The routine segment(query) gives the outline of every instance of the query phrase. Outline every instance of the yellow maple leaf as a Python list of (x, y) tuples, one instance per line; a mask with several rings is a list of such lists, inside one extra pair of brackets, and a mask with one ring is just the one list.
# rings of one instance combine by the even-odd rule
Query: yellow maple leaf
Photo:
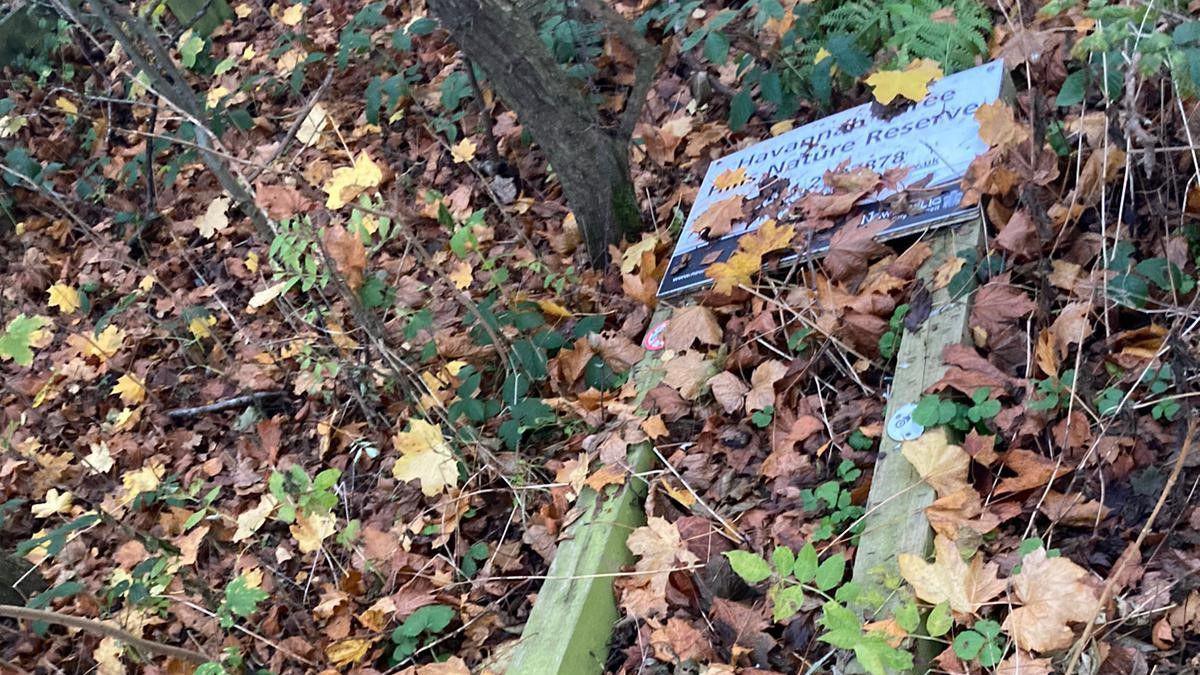
[(243, 2), (234, 7), (235, 14), (238, 18), (243, 19), (249, 16), (253, 11), (251, 6), (247, 3)]
[(124, 650), (124, 644), (113, 637), (106, 636), (102, 638), (92, 653), (92, 658), (97, 663), (99, 675), (124, 675), (126, 668), (122, 661)]
[(125, 331), (113, 325), (109, 325), (98, 335), (94, 336), (87, 332), (68, 336), (68, 343), (86, 357), (93, 356), (104, 362), (117, 353), (121, 348), (126, 335)]
[(68, 513), (73, 505), (73, 495), (68, 491), (59, 492), (56, 488), (51, 488), (44, 494), (44, 502), (35, 504), (31, 507), (31, 511), (34, 517), (41, 518), (46, 518), (59, 513)]
[(472, 141), (468, 138), (463, 138), (460, 142), (451, 147), (451, 154), (455, 163), (463, 163), (471, 161), (475, 156), (477, 149), (477, 144)]
[(328, 195), (326, 207), (332, 209), (341, 208), (354, 199), (365, 190), (377, 187), (381, 183), (383, 176), (381, 168), (372, 159), (364, 150), (355, 158), (353, 166), (336, 168), (322, 188)]
[(255, 273), (258, 271), (260, 258), (256, 252), (250, 251), (247, 255), (244, 261), (245, 266), (250, 272)]
[(922, 557), (906, 553), (899, 554), (898, 561), (901, 574), (913, 587), (916, 594), (920, 599), (933, 604), (946, 602), (955, 613), (976, 615), (980, 607), (1005, 590), (1005, 583), (997, 578), (997, 565), (993, 563), (983, 564), (982, 555), (976, 555), (969, 565), (964, 561), (955, 543), (948, 538), (939, 534), (935, 539), (936, 558), (934, 563), (926, 562)]
[(295, 26), (299, 24), (303, 17), (305, 8), (303, 4), (299, 3), (287, 7), (282, 13), (280, 18), (281, 22), (288, 26)]
[(719, 174), (714, 180), (714, 187), (719, 190), (725, 190), (739, 185), (745, 182), (747, 177), (745, 167), (740, 167), (735, 169), (728, 169)]
[(727, 294), (731, 293), (734, 287), (741, 285), (749, 285), (751, 280), (750, 276), (761, 268), (762, 261), (761, 256), (748, 253), (744, 251), (737, 251), (730, 257), (728, 261), (715, 263), (708, 268), (705, 273), (707, 277), (714, 280), (714, 289), (719, 293)]
[(211, 315), (195, 316), (189, 322), (188, 327), (190, 331), (197, 340), (211, 337), (211, 328), (217, 321), (216, 317)]
[(352, 638), (334, 642), (327, 646), (325, 652), (326, 656), (334, 667), (340, 667), (356, 663), (366, 655), (375, 640), (360, 638)]
[(872, 87), (875, 99), (885, 105), (889, 104), (899, 95), (910, 101), (919, 102), (928, 94), (928, 84), (942, 76), (942, 69), (934, 62), (927, 59), (920, 59), (912, 62), (905, 70), (890, 70), (878, 71), (866, 79), (866, 84)]
[(111, 390), (111, 394), (118, 394), (123, 402), (130, 405), (135, 405), (140, 403), (145, 400), (146, 394), (144, 383), (137, 378), (131, 373), (125, 373), (118, 380)]
[(134, 471), (125, 473), (122, 477), (123, 486), (125, 490), (124, 501), (128, 502), (133, 500), (138, 495), (144, 492), (150, 492), (155, 490), (161, 482), (162, 477), (166, 474), (162, 464), (150, 463)]
[(209, 239), (215, 236), (217, 232), (222, 231), (228, 227), (230, 222), (227, 213), (230, 203), (230, 198), (221, 196), (214, 199), (210, 202), (204, 214), (193, 221), (193, 225), (204, 238)]
[(980, 138), (990, 146), (1008, 146), (1017, 144), (1030, 137), (1027, 129), (1016, 122), (1012, 108), (1005, 102), (998, 100), (991, 103), (980, 106), (976, 111), (974, 116), (979, 125)]
[(248, 538), (258, 531), (278, 505), (278, 500), (270, 494), (263, 494), (258, 505), (239, 514), (236, 519), (237, 529), (232, 538), (232, 542), (238, 542)]
[(779, 226), (775, 220), (769, 218), (756, 230), (743, 236), (739, 241), (739, 249), (751, 255), (764, 256), (773, 251), (790, 247), (791, 240), (795, 233), (794, 227), (790, 225)]
[(447, 487), (457, 487), (458, 475), (457, 463), (451, 448), (445, 439), (440, 426), (418, 419), (412, 419), (409, 431), (396, 433), (393, 437), (393, 445), (400, 455), (392, 469), (392, 474), (398, 481), (420, 480), (422, 492), (428, 497), (443, 493)]
[(51, 286), (47, 291), (49, 298), (47, 303), (49, 307), (57, 307), (61, 314), (72, 314), (80, 308), (81, 304), (79, 292), (73, 287), (62, 283), (58, 283)]
[(290, 527), (291, 534), (297, 540), (299, 550), (303, 553), (309, 553), (320, 549), (322, 541), (334, 533), (336, 529), (336, 517), (331, 513), (313, 513), (307, 514), (297, 513), (295, 522)]

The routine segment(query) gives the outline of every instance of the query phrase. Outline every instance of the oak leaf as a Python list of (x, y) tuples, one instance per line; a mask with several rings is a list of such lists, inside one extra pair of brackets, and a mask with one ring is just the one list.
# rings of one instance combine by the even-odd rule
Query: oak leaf
[(419, 419), (412, 419), (409, 431), (396, 433), (393, 437), (393, 445), (400, 455), (392, 469), (392, 476), (401, 481), (419, 480), (423, 494), (431, 497), (457, 485), (458, 475), (457, 461), (439, 426)]
[(1011, 579), (1013, 603), (1023, 605), (1012, 611), (1002, 625), (1020, 649), (1036, 652), (1044, 652), (1067, 648), (1074, 640), (1074, 633), (1068, 624), (1093, 621), (1100, 608), (1097, 590), (1088, 578), (1088, 571), (1065, 557), (1048, 558), (1044, 548), (1040, 548), (1024, 556), (1021, 563), (1021, 571)]

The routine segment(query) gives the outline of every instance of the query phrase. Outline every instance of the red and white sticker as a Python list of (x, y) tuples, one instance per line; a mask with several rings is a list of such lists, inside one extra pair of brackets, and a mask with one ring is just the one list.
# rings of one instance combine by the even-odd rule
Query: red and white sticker
[(642, 344), (643, 348), (649, 351), (657, 351), (663, 349), (665, 345), (664, 333), (668, 322), (664, 320), (653, 327), (645, 334)]

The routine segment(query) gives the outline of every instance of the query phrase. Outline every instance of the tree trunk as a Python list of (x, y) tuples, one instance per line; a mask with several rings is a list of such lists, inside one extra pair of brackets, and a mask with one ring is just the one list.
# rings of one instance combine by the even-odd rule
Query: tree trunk
[(591, 263), (598, 266), (606, 264), (609, 244), (615, 244), (621, 235), (642, 229), (628, 164), (628, 140), (603, 128), (597, 111), (559, 67), (521, 11), (501, 0), (430, 0), (431, 11), (449, 31), (464, 54), (483, 69), (502, 99), (511, 107), (545, 153), (563, 188), (564, 194), (584, 235)]
[(7, 552), (0, 550), (0, 604), (6, 604), (24, 606), (30, 597), (45, 590), (47, 586), (43, 577), (36, 571), (31, 571), (31, 566), (25, 561)]

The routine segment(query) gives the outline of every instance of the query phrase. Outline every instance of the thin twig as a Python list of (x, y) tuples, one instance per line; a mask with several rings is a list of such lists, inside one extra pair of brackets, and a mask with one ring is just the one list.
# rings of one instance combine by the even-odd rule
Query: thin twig
[(197, 663), (203, 663), (214, 660), (199, 652), (184, 648), (159, 643), (143, 639), (117, 627), (92, 619), (64, 614), (50, 610), (38, 609), (9, 605), (0, 605), (0, 616), (31, 621), (42, 621), (75, 628), (95, 634), (113, 638), (143, 651), (162, 655)]
[(200, 406), (178, 408), (165, 412), (166, 416), (176, 421), (190, 418), (213, 412), (218, 412), (286, 395), (286, 391), (266, 391), (242, 395)]

